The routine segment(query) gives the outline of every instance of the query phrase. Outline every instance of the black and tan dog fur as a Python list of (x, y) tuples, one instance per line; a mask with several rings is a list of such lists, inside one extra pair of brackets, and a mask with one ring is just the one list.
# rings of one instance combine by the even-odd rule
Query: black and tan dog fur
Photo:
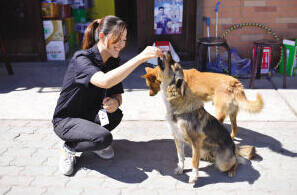
[(235, 176), (238, 163), (238, 151), (228, 131), (216, 118), (211, 115), (204, 109), (202, 101), (194, 95), (184, 79), (183, 71), (180, 65), (171, 61), (171, 55), (166, 53), (161, 66), (162, 76), (161, 92), (163, 91), (165, 103), (167, 108), (167, 117), (175, 140), (179, 162), (178, 161), (178, 166), (175, 170), (175, 174), (182, 174), (184, 167), (184, 142), (186, 142), (192, 147), (192, 171), (189, 180), (190, 183), (195, 182), (198, 178), (199, 164), (200, 158), (214, 162), (220, 171), (227, 172), (229, 176)]
[[(238, 130), (237, 123), (237, 115), (240, 110), (244, 110), (251, 113), (259, 113), (263, 109), (264, 103), (260, 94), (257, 94), (256, 100), (251, 100), (247, 99), (244, 91), (244, 87), (242, 83), (234, 77), (227, 75), (218, 73), (204, 72), (200, 72), (195, 69), (188, 69), (183, 71), (184, 75), (184, 79), (188, 84), (188, 86), (193, 94), (204, 103), (210, 101), (212, 102), (215, 108), (215, 116), (222, 124), (227, 116), (229, 116), (231, 124), (232, 130), (231, 134), (232, 140), (236, 135)], [(145, 79), (146, 84), (149, 88), (149, 92), (150, 96), (154, 96), (161, 90), (162, 76), (161, 78), (162, 73), (160, 67), (156, 66), (155, 68), (145, 67), (146, 74), (141, 77)]]

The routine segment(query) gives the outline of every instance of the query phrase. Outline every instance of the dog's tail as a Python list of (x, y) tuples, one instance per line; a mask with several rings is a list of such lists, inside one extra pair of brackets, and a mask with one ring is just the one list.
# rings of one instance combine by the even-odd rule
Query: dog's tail
[(258, 113), (259, 112), (263, 109), (264, 105), (264, 103), (261, 95), (259, 94), (257, 94), (256, 100), (252, 101), (247, 99), (244, 92), (244, 88), (242, 84), (238, 81), (237, 80), (234, 84), (233, 82), (233, 87), (235, 96), (235, 100), (237, 101), (239, 108), (240, 108), (248, 112), (254, 113)]
[(235, 145), (235, 151), (237, 162), (240, 164), (247, 164), (249, 161), (250, 160), (256, 156), (256, 151), (254, 146), (246, 145), (238, 146), (240, 145)]

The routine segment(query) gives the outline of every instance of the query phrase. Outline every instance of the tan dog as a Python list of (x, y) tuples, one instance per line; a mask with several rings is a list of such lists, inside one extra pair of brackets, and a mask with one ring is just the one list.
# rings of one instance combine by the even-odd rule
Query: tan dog
[[(189, 69), (187, 70), (183, 70), (185, 80), (192, 92), (198, 98), (203, 102), (212, 101), (215, 107), (216, 117), (222, 124), (226, 116), (229, 116), (231, 122), (232, 130), (231, 136), (233, 140), (236, 135), (238, 130), (236, 119), (239, 109), (247, 111), (251, 113), (257, 113), (261, 111), (264, 105), (261, 95), (257, 93), (257, 98), (254, 102), (247, 99), (244, 92), (244, 88), (240, 81), (231, 76), (223, 74), (215, 73), (204, 72), (200, 72), (195, 69)], [(162, 82), (162, 77), (161, 71), (159, 66), (154, 68), (146, 67), (146, 74), (141, 77), (146, 78), (146, 84), (149, 88), (149, 94), (152, 96), (156, 95), (160, 90), (160, 86)]]
[(187, 142), (192, 148), (192, 171), (190, 175), (189, 182), (192, 183), (198, 180), (199, 164), (200, 158), (214, 162), (221, 172), (228, 172), (228, 176), (235, 176), (239, 157), (239, 152), (226, 128), (214, 117), (207, 112), (203, 107), (203, 103), (193, 92), (186, 81), (184, 72), (178, 63), (170, 64), (171, 55), (166, 54), (163, 63), (163, 68), (160, 70), (162, 79), (161, 90), (163, 92), (167, 113), (167, 118), (175, 140), (179, 162), (175, 172), (177, 174), (182, 174), (184, 167), (184, 142)]

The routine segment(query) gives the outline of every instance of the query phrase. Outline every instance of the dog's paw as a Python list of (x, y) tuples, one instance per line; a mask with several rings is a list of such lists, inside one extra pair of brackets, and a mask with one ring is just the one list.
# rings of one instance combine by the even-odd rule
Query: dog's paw
[(234, 140), (235, 136), (236, 136), (234, 132), (232, 131), (231, 135), (230, 135), (232, 140)]
[(232, 169), (233, 170), (228, 171), (228, 176), (230, 177), (234, 177), (236, 174), (236, 170)]
[(174, 174), (179, 175), (183, 173), (183, 168), (179, 166), (178, 167), (174, 169)]
[(236, 163), (228, 172), (228, 176), (230, 177), (234, 177), (236, 174), (238, 164)]
[(189, 176), (189, 183), (195, 183), (198, 179), (198, 172), (196, 171), (192, 171)]
[(229, 171), (228, 174), (229, 177), (234, 177), (236, 174), (237, 173), (233, 171)]

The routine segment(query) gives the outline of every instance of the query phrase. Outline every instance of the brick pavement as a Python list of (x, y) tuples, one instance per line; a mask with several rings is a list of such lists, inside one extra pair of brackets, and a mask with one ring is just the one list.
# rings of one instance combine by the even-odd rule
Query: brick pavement
[[(230, 178), (225, 174), (220, 172), (212, 165), (203, 161), (200, 166), (200, 178), (195, 185), (187, 183), (189, 172), (191, 168), (190, 156), (191, 150), (186, 146), (186, 173), (178, 176), (173, 174), (177, 159), (175, 146), (165, 121), (123, 121), (117, 129), (113, 131), (114, 140), (113, 145), (117, 156), (112, 160), (103, 160), (91, 153), (84, 153), (78, 156), (77, 167), (74, 176), (68, 177), (60, 175), (57, 165), (59, 155), (58, 150), (61, 142), (53, 132), (50, 121), (44, 120), (0, 120), (0, 194), (123, 194), (207, 194), (294, 194), (297, 190), (297, 173), (296, 169), (297, 163), (296, 134), (297, 121), (285, 122), (239, 122), (240, 127), (237, 142), (241, 144), (250, 144), (256, 146), (258, 155), (256, 159), (245, 165), (240, 165), (237, 174), (234, 178)], [(226, 123), (227, 128), (231, 126)]]
[[(249, 98), (253, 99), (258, 91), (265, 97), (265, 107), (261, 113), (257, 115), (241, 112), (238, 116), (239, 133), (236, 142), (244, 145), (248, 144), (256, 146), (258, 157), (245, 165), (239, 165), (237, 175), (233, 178), (228, 178), (226, 174), (220, 172), (212, 165), (206, 162), (201, 162), (198, 182), (193, 185), (187, 183), (189, 173), (191, 169), (190, 148), (186, 148), (185, 174), (177, 176), (173, 174), (177, 159), (175, 146), (164, 119), (164, 111), (160, 97), (149, 97), (144, 82), (140, 77), (144, 71), (142, 66), (128, 77), (124, 83), (126, 91), (123, 100), (124, 120), (117, 129), (113, 131), (114, 140), (113, 144), (116, 154), (115, 159), (106, 161), (101, 159), (90, 153), (84, 153), (78, 156), (78, 161), (74, 176), (68, 177), (60, 175), (58, 170), (59, 148), (62, 143), (53, 132), (50, 120), (58, 95), (66, 65), (52, 62), (48, 64), (33, 63), (14, 65), (16, 74), (8, 77), (6, 73), (0, 72), (0, 194), (101, 194), (114, 194), (129, 195), (148, 194), (152, 195), (197, 194), (297, 194), (297, 143), (296, 139), (297, 135), (296, 78), (288, 78), (288, 89), (273, 89), (282, 85), (281, 77), (273, 77), (271, 81), (265, 79), (257, 80), (254, 90), (247, 89), (246, 93)], [(213, 114), (213, 106), (207, 104), (206, 109)], [(230, 129), (228, 119), (225, 126)], [(248, 86), (245, 80), (243, 85)]]

